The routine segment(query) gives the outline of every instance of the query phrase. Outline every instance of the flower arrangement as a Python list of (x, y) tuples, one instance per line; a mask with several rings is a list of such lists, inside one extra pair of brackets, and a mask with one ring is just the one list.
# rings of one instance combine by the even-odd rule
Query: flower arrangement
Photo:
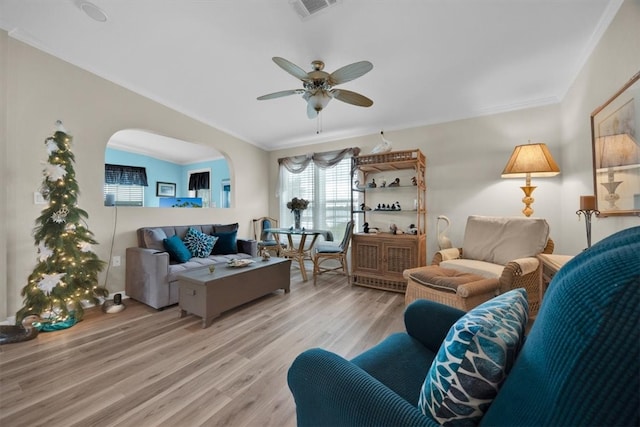
[(301, 198), (294, 197), (291, 201), (287, 202), (287, 208), (289, 208), (292, 212), (296, 210), (304, 210), (308, 207), (309, 201)]

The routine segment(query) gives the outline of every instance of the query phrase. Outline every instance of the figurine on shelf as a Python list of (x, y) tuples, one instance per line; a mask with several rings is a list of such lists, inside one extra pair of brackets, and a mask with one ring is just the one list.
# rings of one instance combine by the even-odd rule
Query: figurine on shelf
[(412, 185), (417, 186), (417, 180), (415, 176), (411, 178), (412, 184)]
[(407, 234), (416, 235), (418, 231), (415, 225), (416, 224), (410, 224), (407, 230)]
[(362, 203), (360, 206), (360, 209), (363, 211), (369, 211), (372, 209), (364, 204), (366, 203)]
[(377, 186), (376, 181), (375, 183), (375, 179), (372, 179), (372, 182), (368, 184), (368, 187), (371, 188), (376, 188)]
[(386, 187), (387, 183), (386, 185), (386, 180), (383, 179), (381, 182), (381, 186), (382, 188)]
[(396, 224), (390, 224), (390, 230), (391, 234), (395, 234), (394, 235), (397, 233), (398, 229)]
[(389, 184), (389, 187), (399, 187), (400, 185), (400, 179), (398, 178), (396, 178), (393, 182)]
[(394, 202), (391, 207), (391, 210), (397, 210), (396, 204)]
[(396, 201), (395, 203), (396, 207), (397, 210), (401, 210), (401, 206), (399, 202), (400, 201)]
[(363, 232), (366, 233), (371, 233), (378, 234), (376, 233), (380, 230), (378, 228), (374, 227), (369, 227), (369, 223), (367, 222), (366, 221), (363, 225)]

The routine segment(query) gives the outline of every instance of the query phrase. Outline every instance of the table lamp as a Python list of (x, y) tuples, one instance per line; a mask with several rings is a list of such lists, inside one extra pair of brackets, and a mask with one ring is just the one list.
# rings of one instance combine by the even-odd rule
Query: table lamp
[(547, 147), (544, 143), (527, 144), (516, 146), (509, 160), (502, 173), (502, 178), (526, 178), (525, 185), (521, 188), (526, 196), (521, 201), (526, 205), (522, 211), (525, 216), (530, 217), (534, 211), (531, 207), (534, 199), (531, 195), (536, 187), (531, 185), (531, 177), (550, 177), (559, 174), (560, 170)]

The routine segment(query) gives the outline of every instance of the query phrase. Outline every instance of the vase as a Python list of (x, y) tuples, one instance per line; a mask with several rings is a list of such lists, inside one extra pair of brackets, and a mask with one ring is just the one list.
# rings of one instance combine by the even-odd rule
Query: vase
[(302, 211), (298, 209), (294, 209), (293, 211), (294, 215), (294, 228), (298, 230), (301, 229), (301, 213)]

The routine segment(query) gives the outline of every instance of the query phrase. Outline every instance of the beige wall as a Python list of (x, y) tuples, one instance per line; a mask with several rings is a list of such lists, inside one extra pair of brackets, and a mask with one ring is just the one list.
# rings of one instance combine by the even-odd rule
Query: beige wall
[[(73, 148), (76, 158), (76, 177), (80, 187), (79, 206), (89, 213), (88, 225), (100, 245), (94, 248), (100, 259), (109, 260), (111, 255), (122, 256), (123, 265), (109, 268), (106, 285), (110, 292), (124, 291), (125, 248), (136, 245), (135, 229), (144, 225), (155, 225), (240, 222), (239, 236), (249, 237), (251, 218), (267, 214), (268, 198), (259, 184), (267, 173), (267, 153), (256, 147), (158, 104), (81, 69), (8, 37), (6, 33), (0, 31), (0, 48), (6, 49), (8, 59), (3, 69), (7, 74), (7, 100), (2, 105), (7, 107), (7, 137), (3, 141), (3, 191), (7, 192), (2, 198), (7, 226), (2, 237), (8, 248), (7, 262), (1, 279), (8, 284), (0, 298), (7, 305), (0, 308), (0, 319), (13, 315), (21, 306), (22, 298), (19, 294), (35, 265), (36, 251), (31, 233), (41, 207), (33, 204), (33, 193), (41, 186), (41, 162), (47, 158), (43, 140), (55, 130), (54, 123), (59, 118), (74, 138)], [(103, 206), (104, 152), (107, 141), (116, 131), (127, 128), (144, 129), (183, 140), (212, 146), (224, 154), (229, 162), (232, 182), (232, 209), (194, 209), (122, 208), (116, 209)], [(106, 270), (101, 276), (101, 284), (105, 281)]]
[[(124, 256), (125, 248), (135, 244), (135, 228), (144, 225), (184, 224), (211, 222), (240, 222), (242, 235), (249, 236), (250, 218), (267, 214), (278, 217), (275, 189), (277, 181), (277, 157), (358, 145), (367, 154), (379, 141), (379, 134), (268, 153), (255, 147), (10, 38), (0, 30), (0, 104), (3, 108), (0, 122), (2, 183), (0, 191), (3, 220), (0, 228), (0, 287), (0, 319), (13, 315), (21, 305), (20, 292), (35, 263), (35, 249), (31, 232), (41, 209), (33, 203), (33, 193), (40, 185), (41, 163), (46, 157), (42, 142), (52, 132), (55, 119), (61, 119), (74, 137), (77, 179), (82, 193), (78, 202), (89, 214), (89, 225), (100, 244), (95, 250), (102, 259), (109, 260), (113, 241), (113, 255)], [(626, 0), (561, 104), (423, 127), (384, 132), (395, 148), (420, 148), (428, 158), (428, 259), (436, 249), (435, 232), (437, 215), (447, 215), (454, 221), (450, 235), (455, 245), (461, 243), (464, 221), (469, 214), (504, 215), (521, 215), (521, 180), (501, 179), (500, 174), (514, 146), (531, 140), (547, 142), (562, 171), (558, 177), (534, 180), (534, 215), (548, 219), (559, 253), (576, 254), (586, 246), (584, 227), (575, 214), (580, 194), (592, 194), (590, 114), (640, 69), (640, 0)], [(132, 208), (116, 210), (102, 206), (104, 148), (109, 137), (118, 130), (126, 128), (145, 129), (184, 140), (213, 146), (225, 154), (231, 165), (233, 184), (233, 208), (227, 209), (185, 210)], [(640, 224), (640, 220), (634, 217), (599, 219), (594, 222), (594, 241), (621, 229)], [(124, 291), (124, 265), (109, 270), (107, 286), (111, 292)]]
[[(563, 163), (562, 208), (564, 220), (561, 237), (563, 242), (573, 240), (573, 236), (579, 236), (580, 245), (568, 247), (575, 252), (586, 246), (585, 227), (584, 221), (577, 222), (575, 212), (578, 207), (579, 195), (594, 194), (593, 184), (590, 117), (593, 111), (605, 102), (625, 84), (635, 74), (640, 70), (640, 0), (626, 0), (619, 10), (614, 20), (581, 70), (563, 101), (561, 119), (563, 146)], [(594, 242), (600, 240), (618, 230), (640, 225), (640, 217), (608, 217), (593, 220), (592, 237)]]
[[(528, 140), (546, 142), (558, 163), (562, 158), (560, 148), (559, 106), (555, 105), (435, 125), (395, 131), (385, 131), (385, 138), (393, 142), (393, 149), (419, 149), (427, 156), (427, 258), (429, 262), (437, 249), (436, 232), (436, 217), (445, 214), (452, 222), (449, 236), (454, 244), (461, 245), (466, 217), (471, 214), (520, 216), (524, 206), (521, 201), (523, 194), (520, 186), (524, 185), (524, 179), (501, 179), (500, 175), (516, 144), (526, 144)], [(554, 233), (561, 227), (562, 219), (559, 206), (560, 196), (561, 176), (552, 178), (534, 179), (532, 184), (538, 187), (534, 194), (534, 216), (543, 217), (548, 220)], [(270, 186), (275, 189), (277, 181), (277, 159), (282, 157), (343, 147), (360, 147), (363, 154), (368, 154), (380, 141), (380, 135), (376, 134), (319, 145), (271, 152)], [(272, 198), (271, 214), (277, 217), (278, 211), (276, 199)]]
[[(580, 223), (575, 213), (579, 206), (579, 195), (593, 194), (590, 113), (614, 93), (640, 69), (640, 0), (626, 0), (561, 103), (557, 105), (542, 107), (435, 125), (397, 131), (385, 131), (385, 135), (397, 149), (420, 148), (427, 157), (427, 233), (427, 262), (437, 249), (436, 234), (436, 218), (440, 215), (447, 215), (453, 221), (449, 236), (456, 245), (461, 245), (466, 217), (471, 214), (492, 215), (521, 215), (524, 179), (501, 179), (500, 175), (514, 147), (527, 141), (547, 143), (562, 172), (558, 177), (533, 179), (532, 185), (538, 186), (534, 193), (534, 216), (546, 218), (550, 223), (552, 237), (556, 243), (556, 253), (577, 254), (587, 246), (584, 219)], [(277, 181), (276, 158), (316, 151), (324, 151), (345, 146), (359, 146), (366, 155), (380, 141), (378, 133), (367, 136), (301, 148), (282, 150), (270, 153), (270, 187), (275, 188)], [(638, 216), (595, 219), (593, 226), (593, 243), (619, 230), (640, 224)], [(272, 198), (271, 215), (278, 215), (276, 199)]]

